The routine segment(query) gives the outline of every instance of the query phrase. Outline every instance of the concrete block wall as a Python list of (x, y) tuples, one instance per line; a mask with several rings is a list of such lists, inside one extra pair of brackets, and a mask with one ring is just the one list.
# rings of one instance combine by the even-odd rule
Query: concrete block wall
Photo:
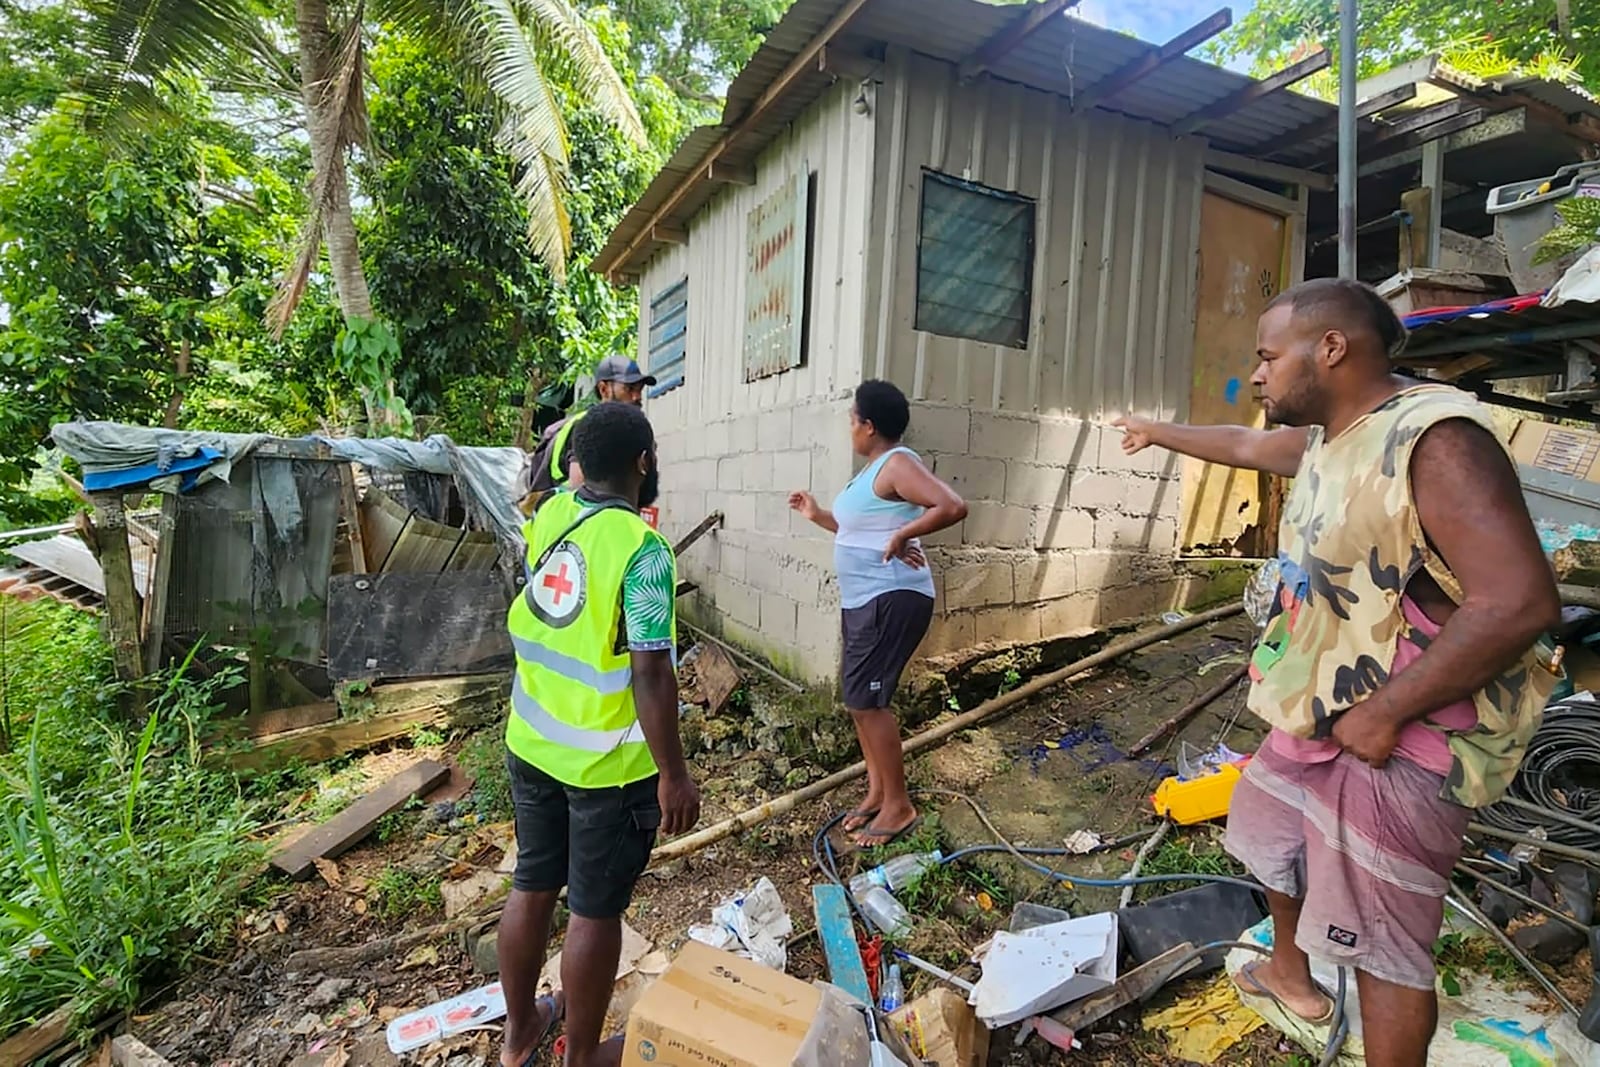
[(1041, 640), (1072, 631), (1159, 613), (1202, 594), (1207, 580), (1176, 565), (1181, 470), (1174, 456), (1154, 449), (1130, 458), (1121, 449), (1121, 431), (1091, 422), (915, 403), (906, 443), (966, 499), (970, 513), (963, 523), (931, 539), (929, 547), (939, 593), (934, 625), (919, 654), (927, 657), (985, 642)]
[(821, 683), (836, 681), (840, 654), (839, 598), (833, 570), (831, 536), (791, 512), (786, 501), (791, 490), (810, 490), (826, 505), (843, 487), (854, 471), (848, 433), (849, 393), (687, 426), (657, 429), (661, 467), (661, 526), (668, 537), (676, 540), (716, 509), (725, 513), (724, 526), (688, 549), (679, 564), (681, 578), (698, 583), (698, 590), (678, 603), (686, 618), (736, 643), (755, 650), (795, 676)]

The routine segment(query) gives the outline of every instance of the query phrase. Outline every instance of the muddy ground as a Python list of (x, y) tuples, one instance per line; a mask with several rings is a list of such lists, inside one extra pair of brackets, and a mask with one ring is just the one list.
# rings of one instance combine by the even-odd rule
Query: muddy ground
[[(310, 882), (286, 887), (265, 882), (256, 905), (241, 919), (236, 954), (184, 982), (128, 1028), (175, 1065), (333, 1067), (395, 1064), (382, 1033), (394, 1015), (484, 984), (460, 932), (422, 940), (370, 961), (309, 965), (290, 960), (294, 951), (355, 946), (434, 927), (446, 920), (443, 898), (470, 911), (490, 908), (505, 879), (499, 872), (510, 825), (480, 820), (468, 784), (459, 776), (427, 805), (387, 821), (379, 835)], [(951, 848), (994, 842), (963, 793), (1016, 845), (1054, 846), (1082, 827), (1112, 839), (1154, 828), (1148, 797), (1185, 741), (1205, 750), (1222, 738), (1237, 751), (1253, 751), (1261, 734), (1242, 710), (1242, 689), (1220, 698), (1143, 762), (1121, 757), (1131, 745), (1239, 663), (1248, 631), (1238, 619), (1133, 654), (1101, 673), (1055, 689), (911, 762), (910, 771), (929, 819), (917, 843)], [(859, 795), (849, 787), (793, 814), (645, 875), (628, 919), (656, 947), (670, 954), (721, 899), (767, 875), (779, 887), (800, 932), (789, 948), (789, 972), (806, 979), (826, 976), (811, 917), (811, 886), (822, 877), (811, 856), (817, 827)], [(1027, 900), (1084, 914), (1116, 905), (1115, 891), (1066, 890), (1024, 872), (1007, 856), (991, 856), (943, 872), (908, 900), (918, 921), (910, 950), (953, 969), (1007, 919), (1014, 904)], [(705, 793), (704, 825), (759, 803), (812, 776), (803, 751), (833, 746), (848, 724), (806, 718), (803, 727), (761, 711), (769, 695), (759, 689), (723, 716), (749, 716), (787, 734), (784, 753), (739, 751), (734, 731), (703, 723), (696, 743), (723, 749), (695, 757)], [(1140, 1032), (1136, 1020), (1113, 1020), (1072, 1061), (1124, 1065), (1174, 1064), (1160, 1036)], [(1153, 860), (1172, 869), (1224, 866), (1215, 827), (1180, 832)], [(493, 1033), (480, 1034), (414, 1055), (408, 1062), (452, 1067), (495, 1064)], [(1290, 1065), (1309, 1061), (1263, 1029), (1227, 1054), (1228, 1064)], [(340, 773), (338, 785), (351, 792), (420, 754), (404, 748), (360, 761)], [(1033, 1065), (1061, 1059), (1036, 1039), (1017, 1049), (1010, 1031), (995, 1035), (991, 1065)], [(1062, 869), (1079, 876), (1120, 876), (1133, 860), (1132, 846), (1077, 860)], [(421, 751), (456, 757), (468, 769), (487, 743), (420, 737)], [(990, 672), (996, 691), (1017, 684), (1023, 672), (1001, 663)], [(971, 707), (986, 694), (968, 677), (964, 698), (946, 700)], [(925, 980), (908, 975), (913, 997)], [(477, 792), (496, 788), (486, 772)], [(846, 857), (845, 876), (862, 858)]]

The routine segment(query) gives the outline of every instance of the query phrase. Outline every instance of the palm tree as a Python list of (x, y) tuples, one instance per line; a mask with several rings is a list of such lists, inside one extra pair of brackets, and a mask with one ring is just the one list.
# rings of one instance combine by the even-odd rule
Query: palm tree
[[(559, 284), (564, 283), (571, 242), (570, 220), (564, 205), (564, 181), (569, 162), (567, 132), (555, 91), (557, 80), (569, 85), (641, 146), (649, 143), (631, 97), (595, 34), (571, 0), (371, 0), (294, 0), (295, 57), (287, 54), (258, 0), (83, 0), (90, 20), (94, 73), (83, 84), (86, 118), (113, 131), (134, 129), (161, 116), (163, 91), (181, 79), (198, 75), (222, 86), (298, 96), (311, 151), (311, 180), (306, 217), (295, 261), (280, 281), (267, 318), (275, 331), (284, 329), (325, 246), (340, 309), (348, 322), (371, 323), (374, 314), (355, 229), (347, 167), (351, 149), (366, 142), (364, 52), (369, 19), (424, 37), (461, 62), (463, 77), (491, 93), (503, 117), (500, 142), (520, 167), (518, 188), (527, 206), (529, 243)], [(379, 418), (383, 404), (368, 396), (369, 411)]]

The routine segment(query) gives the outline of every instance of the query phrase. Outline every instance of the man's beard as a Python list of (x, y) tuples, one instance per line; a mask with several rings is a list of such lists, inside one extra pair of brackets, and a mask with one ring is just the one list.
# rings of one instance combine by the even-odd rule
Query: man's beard
[(646, 474), (639, 490), (639, 504), (640, 508), (652, 506), (659, 496), (659, 468), (652, 468), (650, 472)]

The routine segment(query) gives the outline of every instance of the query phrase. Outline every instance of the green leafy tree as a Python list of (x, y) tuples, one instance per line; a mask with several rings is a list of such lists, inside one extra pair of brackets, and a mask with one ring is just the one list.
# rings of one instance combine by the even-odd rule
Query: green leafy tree
[[(415, 412), (438, 419), (442, 427), (463, 441), (504, 443), (518, 434), (532, 387), (570, 375), (608, 353), (630, 347), (637, 316), (634, 299), (587, 271), (573, 271), (562, 285), (522, 238), (529, 224), (513, 161), (497, 149), (494, 114), (419, 37), (386, 37), (374, 53), (375, 92), (371, 105), (375, 154), (357, 173), (374, 204), (360, 231), (376, 304), (403, 332), (402, 354), (396, 366), (396, 389)], [(639, 149), (570, 85), (555, 87), (569, 134), (573, 161), (565, 193), (575, 259), (593, 256), (624, 209), (641, 193), (656, 165), (655, 153)], [(639, 93), (653, 137), (668, 142), (676, 135), (676, 110), (669, 91), (653, 79), (638, 80), (627, 67), (625, 30), (602, 13), (595, 13), (598, 37), (617, 49), (617, 64), (632, 91)]]
[(632, 100), (589, 25), (566, 0), (294, 0), (292, 20), (297, 56), (283, 54), (257, 0), (85, 0), (92, 17), (94, 75), (86, 84), (93, 117), (145, 130), (164, 113), (163, 95), (185, 77), (198, 74), (219, 82), (239, 82), (241, 68), (253, 89), (298, 93), (311, 150), (310, 192), (299, 253), (283, 278), (269, 315), (276, 328), (284, 327), (303, 293), (324, 246), (346, 327), (336, 351), (347, 371), (362, 379), (374, 421), (392, 421), (393, 387), (364, 376), (392, 361), (398, 350), (388, 326), (376, 324), (371, 290), (361, 257), (348, 170), (351, 153), (368, 139), (365, 79), (368, 30), (380, 21), (414, 34), (456, 64), (469, 85), (482, 86), (495, 106), (500, 144), (517, 164), (517, 190), (527, 210), (527, 241), (558, 282), (564, 278), (572, 245), (570, 212), (563, 195), (571, 161), (570, 140), (558, 98), (557, 84), (567, 85), (636, 143), (644, 143), (644, 129)]
[[(1379, 73), (1403, 61), (1438, 51), (1469, 73), (1488, 77), (1521, 70), (1547, 77), (1574, 77), (1591, 87), (1600, 87), (1600, 0), (1469, 0), (1434, 4), (1421, 0), (1365, 0), (1360, 6), (1359, 48), (1361, 77)], [(1268, 0), (1255, 6), (1211, 51), (1216, 59), (1250, 58), (1258, 74), (1286, 65), (1315, 41), (1335, 50), (1337, 64), (1338, 8), (1336, 0)], [(1328, 74), (1319, 81), (1321, 95), (1337, 90), (1336, 76)]]
[(689, 113), (702, 121), (719, 111), (726, 85), (751, 57), (763, 37), (781, 18), (793, 0), (613, 0), (611, 6), (631, 30), (631, 58), (637, 70), (659, 77), (689, 105)]

